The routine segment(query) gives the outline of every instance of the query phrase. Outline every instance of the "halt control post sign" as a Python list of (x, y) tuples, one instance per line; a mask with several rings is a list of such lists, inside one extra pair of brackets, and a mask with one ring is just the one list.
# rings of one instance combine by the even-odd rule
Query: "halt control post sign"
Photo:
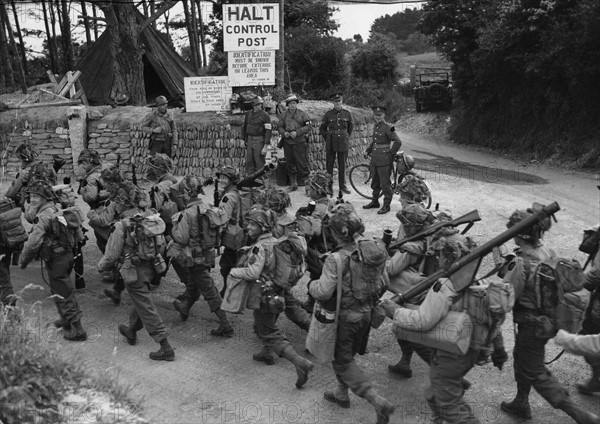
[(256, 4), (223, 4), (223, 27), (224, 51), (279, 50), (279, 4), (265, 3), (258, 3)]
[(228, 77), (188, 77), (184, 78), (185, 101), (186, 105), (186, 112), (219, 111), (227, 111), (230, 107), (229, 102), (232, 96), (232, 90), (228, 81)]
[(248, 86), (275, 85), (275, 51), (244, 51), (240, 52), (236, 51), (234, 52), (228, 52), (228, 70), (229, 82), (231, 86), (241, 87)]

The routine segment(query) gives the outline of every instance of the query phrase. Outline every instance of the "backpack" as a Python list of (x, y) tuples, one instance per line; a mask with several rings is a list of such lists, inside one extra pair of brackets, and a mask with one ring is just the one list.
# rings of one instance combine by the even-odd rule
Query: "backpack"
[(51, 223), (51, 230), (53, 239), (66, 251), (70, 251), (74, 250), (78, 243), (82, 241), (83, 236), (81, 231), (81, 227), (83, 223), (83, 212), (76, 206), (61, 209), (54, 213)]
[(384, 243), (378, 239), (365, 239), (357, 240), (358, 247), (350, 256), (351, 289), (353, 298), (362, 303), (378, 299), (382, 294), (385, 284), (383, 278), (386, 262), (389, 257)]
[(166, 227), (165, 223), (160, 217), (158, 212), (152, 208), (142, 213), (134, 215), (124, 221), (123, 227), (125, 238), (130, 240), (134, 247), (134, 254), (142, 260), (152, 260), (159, 255), (164, 255), (166, 246), (166, 241), (163, 234)]
[(51, 185), (57, 185), (57, 179), (56, 172), (49, 165), (44, 162), (38, 161), (33, 164), (30, 169), (29, 174), (29, 183), (38, 180), (42, 180), (47, 182)]
[(196, 241), (201, 252), (193, 252), (193, 256), (204, 256), (206, 264), (212, 267), (215, 262), (215, 249), (219, 247), (221, 243), (220, 238), (221, 232), (223, 227), (228, 221), (224, 211), (218, 208), (211, 206), (206, 207), (201, 210), (200, 205), (196, 206), (197, 212), (197, 222), (199, 230), (199, 237)]
[(306, 240), (299, 232), (291, 232), (279, 238), (273, 247), (273, 252), (275, 265), (271, 274), (271, 278), (274, 284), (287, 290), (289, 290), (297, 284), (304, 274), (306, 270), (306, 264), (304, 259), (307, 253), (307, 245)]
[(460, 234), (458, 230), (454, 229), (443, 229), (436, 233), (428, 243), (426, 255), (424, 259), (423, 270), (424, 275), (428, 276), (439, 270), (447, 267), (472, 250), (477, 245), (470, 237)]
[(539, 263), (535, 269), (532, 275), (536, 298), (536, 305), (539, 311), (551, 320), (557, 330), (561, 329), (576, 334), (580, 329), (590, 297), (590, 292), (584, 288), (585, 279), (582, 267), (577, 260), (558, 257), (553, 257)]
[(21, 217), (22, 213), (21, 209), (15, 205), (14, 201), (6, 198), (0, 200), (0, 249), (17, 249), (21, 247), (28, 237), (24, 228)]
[(151, 207), (158, 211), (161, 219), (168, 225), (172, 223), (172, 216), (180, 211), (177, 204), (173, 199), (171, 191), (175, 188), (172, 183), (170, 184), (160, 184), (152, 187), (150, 192), (151, 202)]

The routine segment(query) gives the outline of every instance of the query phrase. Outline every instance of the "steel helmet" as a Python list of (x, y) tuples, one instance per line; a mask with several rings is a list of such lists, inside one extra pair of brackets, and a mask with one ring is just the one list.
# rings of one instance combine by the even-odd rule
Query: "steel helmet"
[(38, 154), (35, 150), (34, 150), (32, 146), (27, 143), (23, 143), (19, 145), (15, 151), (20, 160), (24, 161), (25, 162), (33, 162), (36, 156), (37, 158)]
[(432, 212), (428, 210), (420, 204), (415, 203), (404, 206), (402, 210), (396, 213), (397, 219), (405, 226), (424, 228), (423, 227), (430, 225), (435, 222), (436, 219)]
[(148, 206), (148, 197), (146, 192), (129, 181), (125, 181), (118, 184), (112, 195), (113, 200), (117, 203), (129, 207), (135, 207), (144, 208)]
[(55, 195), (51, 185), (47, 181), (43, 180), (35, 180), (28, 185), (26, 192), (29, 194), (35, 194), (39, 195), (43, 197), (47, 200), (55, 200)]
[(252, 99), (251, 103), (254, 107), (254, 105), (263, 104), (263, 99), (259, 96), (257, 96)]
[(200, 194), (205, 194), (201, 183), (198, 178), (192, 175), (186, 175), (177, 185), (177, 191), (186, 199), (191, 199), (196, 197)]
[(280, 188), (269, 186), (263, 191), (259, 202), (266, 207), (277, 213), (280, 213), (286, 210), (287, 208), (292, 206), (290, 197), (286, 191)]
[(246, 219), (247, 221), (251, 221), (257, 224), (265, 231), (270, 231), (273, 227), (273, 223), (274, 221), (270, 211), (266, 209), (259, 207), (253, 207), (248, 213)]
[(101, 171), (100, 176), (103, 181), (110, 184), (116, 184), (124, 181), (124, 176), (122, 172), (116, 164), (107, 164)]
[[(538, 222), (525, 232), (517, 235), (524, 240), (531, 240), (533, 241), (541, 239), (542, 235), (551, 228), (551, 222), (550, 218), (545, 218)], [(524, 210), (517, 210), (511, 215), (507, 224), (506, 225), (508, 229), (532, 215), (537, 211), (543, 208), (544, 205), (534, 202), (531, 208)]]
[(347, 203), (343, 203), (335, 206), (329, 214), (326, 224), (337, 237), (344, 241), (350, 242), (363, 233), (365, 229), (362, 219), (357, 215), (353, 206)]
[(324, 171), (312, 171), (306, 181), (306, 185), (310, 187), (317, 192), (317, 194), (325, 195), (329, 196), (333, 195), (333, 180), (330, 174)]
[(172, 172), (173, 168), (173, 162), (170, 157), (163, 153), (156, 153), (155, 155), (148, 157), (147, 161), (149, 166), (156, 171), (162, 171), (162, 175)]
[(99, 165), (100, 163), (100, 158), (99, 153), (95, 150), (89, 149), (86, 149), (82, 150), (78, 158), (78, 163), (85, 161), (95, 165)]
[(221, 170), (216, 173), (217, 179), (221, 175), (223, 175), (229, 178), (233, 183), (237, 183), (239, 179), (239, 174), (236, 169), (232, 166), (228, 165), (221, 167)]

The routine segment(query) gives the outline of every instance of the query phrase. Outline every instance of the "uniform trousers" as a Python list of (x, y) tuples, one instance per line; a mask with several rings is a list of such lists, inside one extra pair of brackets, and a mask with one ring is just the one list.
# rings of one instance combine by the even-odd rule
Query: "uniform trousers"
[(372, 177), (371, 188), (373, 191), (373, 200), (376, 201), (379, 197), (380, 193), (383, 193), (384, 197), (384, 204), (388, 205), (392, 202), (393, 193), (391, 185), (390, 178), (392, 171), (392, 166), (390, 165), (379, 166), (371, 165), (371, 173)]
[(170, 140), (164, 141), (160, 141), (152, 140), (150, 146), (150, 151), (149, 153), (151, 157), (157, 153), (163, 153), (170, 157), (171, 157), (171, 142)]
[(339, 187), (342, 188), (346, 188), (345, 178), (347, 155), (348, 157), (348, 151), (340, 151), (326, 150), (326, 172), (333, 176), (333, 170), (335, 161), (337, 156), (338, 175)]
[(265, 164), (265, 156), (261, 152), (263, 148), (264, 144), (264, 136), (248, 136), (248, 139), (246, 149), (246, 176), (250, 176), (263, 168)]
[(286, 170), (291, 182), (297, 182), (298, 185), (303, 186), (309, 174), (308, 153), (308, 145), (307, 141), (292, 144), (284, 141), (283, 147), (286, 164)]
[(5, 256), (0, 260), (0, 302), (5, 305), (9, 304), (11, 302), (11, 298), (14, 293), (10, 277), (10, 272), (11, 258), (12, 254), (9, 250), (4, 252)]
[(44, 261), (45, 266), (48, 273), (49, 284), (51, 293), (58, 296), (53, 298), (60, 317), (70, 324), (81, 321), (82, 313), (77, 303), (74, 285), (70, 275), (73, 268), (74, 260), (73, 253), (69, 251), (58, 254), (54, 254), (52, 258)]
[(173, 267), (181, 281), (185, 284), (186, 290), (183, 296), (183, 300), (191, 307), (199, 298), (201, 294), (209, 306), (212, 313), (221, 308), (222, 299), (214, 284), (214, 280), (211, 276), (209, 267), (200, 264), (189, 267), (182, 266), (175, 259), (172, 263)]

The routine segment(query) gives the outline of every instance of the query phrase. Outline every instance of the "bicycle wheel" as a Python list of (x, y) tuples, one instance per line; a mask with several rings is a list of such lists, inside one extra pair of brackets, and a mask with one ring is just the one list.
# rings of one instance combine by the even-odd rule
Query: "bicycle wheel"
[(425, 179), (411, 172), (409, 172), (400, 176), (398, 181), (400, 196), (400, 198), (410, 202), (417, 202), (427, 209), (431, 208), (432, 198), (431, 189)]
[(349, 180), (351, 185), (356, 192), (363, 197), (368, 199), (372, 199), (372, 192), (371, 185), (372, 179), (370, 170), (370, 166), (366, 164), (359, 164), (354, 166), (350, 169), (349, 176)]

